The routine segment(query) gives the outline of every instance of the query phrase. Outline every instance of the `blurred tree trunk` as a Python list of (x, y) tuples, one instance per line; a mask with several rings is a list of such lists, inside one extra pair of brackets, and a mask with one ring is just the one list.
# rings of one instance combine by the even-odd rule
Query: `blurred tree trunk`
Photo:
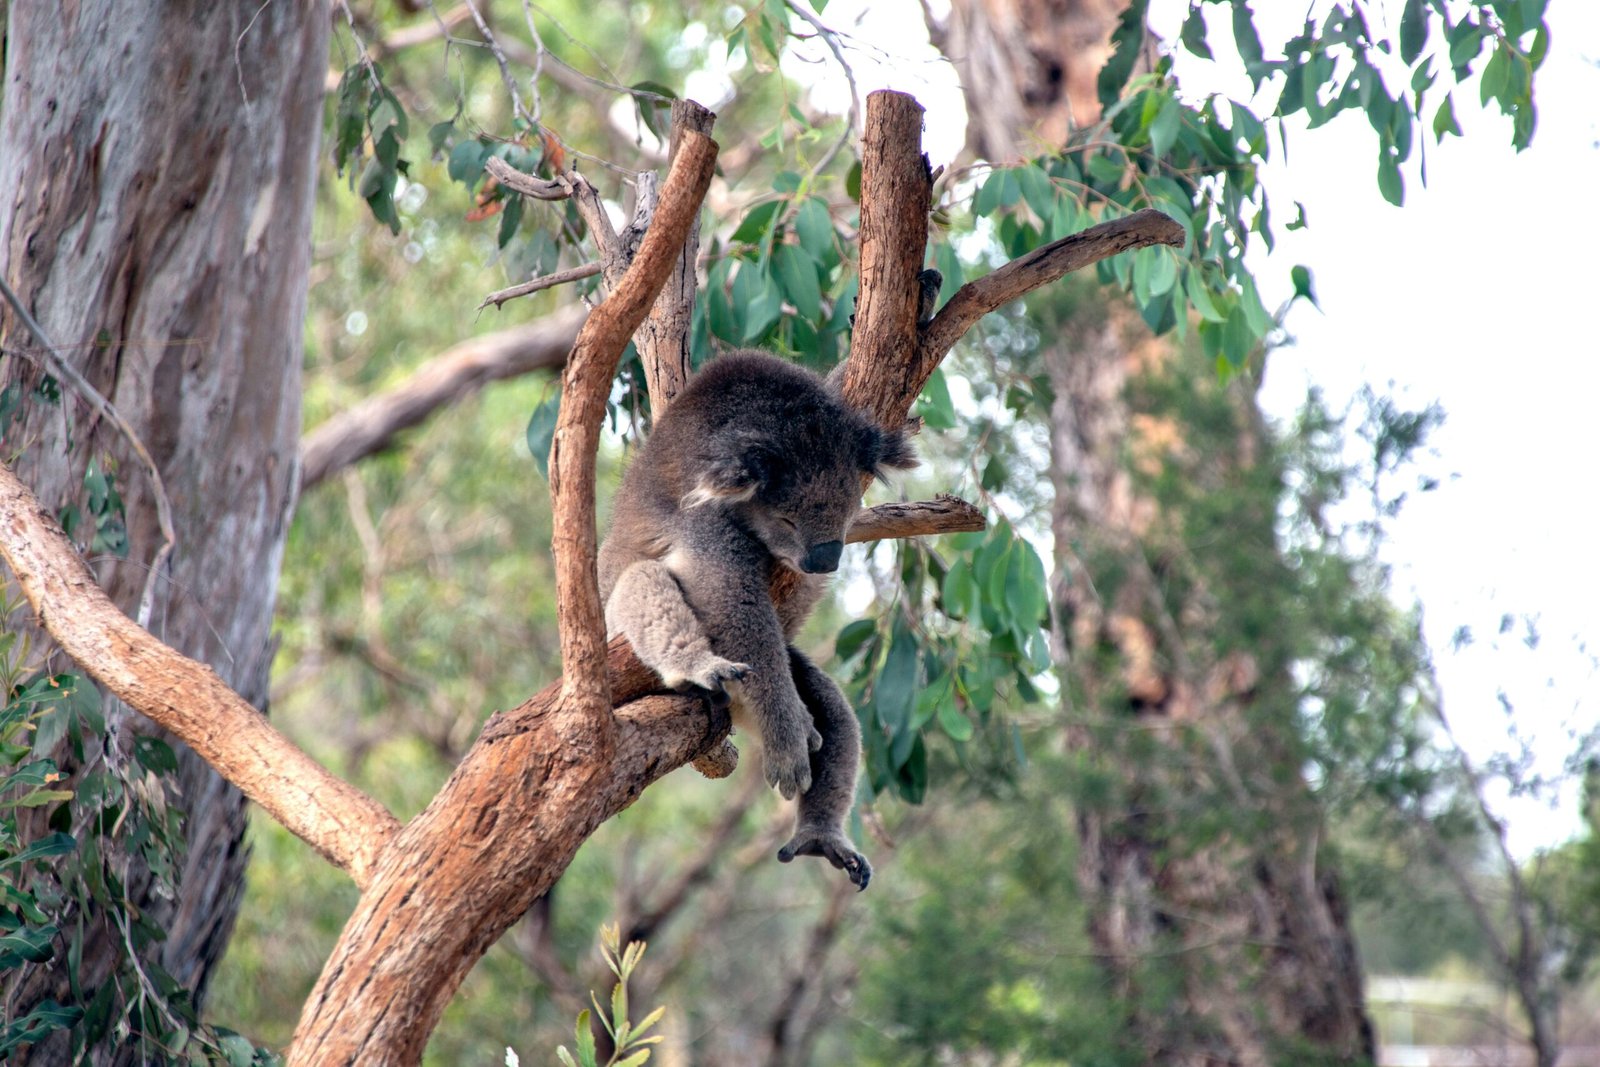
[[(269, 632), (284, 541), (295, 495), (301, 354), (315, 169), (330, 24), (325, 9), (235, 1), (209, 5), (91, 0), (82, 4), (12, 4), (7, 30), (4, 111), (0, 119), (0, 271), (69, 362), (118, 409), (147, 446), (166, 483), (177, 538), (169, 572), (159, 580), (150, 627), (164, 642), (214, 667), (228, 685), (264, 709), (272, 648)], [(129, 899), (168, 936), (147, 955), (199, 998), (234, 924), (245, 862), (243, 798), (183, 747), (168, 799), (183, 812), (187, 847), (172, 900), (137, 858), (108, 856), (105, 861), (127, 871)], [(111, 596), (133, 616), (160, 538), (150, 480), (122, 436), (64, 384), (58, 406), (30, 400), (7, 431), (6, 450), (43, 503), (57, 512), (82, 500), (86, 463), (113, 471), (125, 508), (127, 558), (97, 557), (96, 571)], [(115, 969), (124, 945), (103, 913), (61, 918), (63, 931), (84, 923), (79, 987), (89, 996)], [(9, 975), (5, 1003), (15, 1011), (47, 997), (71, 1003), (64, 951), (52, 962)], [(40, 344), (11, 308), (0, 306), (0, 341), (8, 352), (41, 353)], [(115, 759), (126, 758), (133, 732), (155, 729), (117, 704), (107, 708)], [(40, 362), (7, 358), (2, 377), (28, 393), (45, 375)], [(60, 1033), (32, 1050), (31, 1063), (65, 1063), (68, 1048)]]
[[(1112, 295), (1101, 290), (1047, 336), (1043, 354), (1055, 394), (1051, 417), (1057, 659), (1070, 702), (1068, 735), (1087, 780), (1078, 807), (1080, 866), (1093, 940), (1124, 1004), (1126, 1041), (1148, 1063), (1196, 1065), (1358, 1061), (1374, 1055), (1356, 952), (1337, 878), (1318, 853), (1322, 817), (1303, 775), (1288, 643), (1242, 608), (1262, 606), (1284, 562), (1275, 540), (1276, 474), (1262, 456), (1269, 447), (1252, 393), (1216, 384), (1209, 366), (1181, 361)], [(950, 17), (933, 31), (965, 85), (971, 151), (1005, 161), (1057, 148), (1099, 113), (1094, 85), (1121, 7), (1117, 0), (954, 0)], [(1208, 556), (1242, 552), (1244, 572)], [(1173, 474), (1189, 495), (1155, 490)]]

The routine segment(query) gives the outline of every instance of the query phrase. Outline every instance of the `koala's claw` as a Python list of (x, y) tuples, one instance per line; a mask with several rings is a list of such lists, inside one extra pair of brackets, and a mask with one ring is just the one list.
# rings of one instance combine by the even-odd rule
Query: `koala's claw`
[(767, 745), (764, 752), (764, 775), (769, 786), (776, 786), (784, 799), (792, 799), (810, 789), (812, 778), (809, 757), (804, 749), (786, 756), (775, 750), (775, 746)]
[(797, 856), (808, 855), (821, 856), (836, 868), (845, 871), (852, 883), (857, 886), (858, 892), (866, 889), (872, 875), (872, 868), (866, 858), (854, 850), (846, 839), (836, 832), (802, 828), (778, 853), (779, 862), (789, 863)]
[(727, 708), (732, 700), (725, 687), (726, 682), (743, 680), (751, 670), (747, 664), (737, 663), (718, 657), (708, 657), (697, 669), (670, 682), (671, 687), (680, 692), (703, 694), (715, 708)]

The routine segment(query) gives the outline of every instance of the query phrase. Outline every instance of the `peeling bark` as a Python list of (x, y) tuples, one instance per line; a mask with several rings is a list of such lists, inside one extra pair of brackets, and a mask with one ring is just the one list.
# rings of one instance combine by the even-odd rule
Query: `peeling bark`
[[(177, 530), (177, 548), (158, 593), (153, 628), (166, 643), (212, 666), (245, 700), (264, 707), (277, 573), (294, 494), (300, 368), (312, 198), (329, 21), (295, 5), (190, 7), (91, 0), (82, 4), (13, 4), (9, 13), (3, 114), (0, 118), (0, 270), (68, 359), (136, 427), (165, 477)], [(135, 903), (170, 936), (157, 952), (161, 965), (202, 998), (207, 976), (226, 943), (241, 891), (243, 800), (199, 759), (182, 747), (173, 803), (187, 811), (188, 852), (176, 902), (153, 897), (143, 875), (129, 887)], [(61, 411), (34, 405), (8, 433), (8, 448), (27, 441), (17, 469), (53, 514), (80, 495), (85, 462), (109, 456), (127, 512), (128, 561), (97, 560), (102, 585), (131, 613), (159, 538), (148, 484), (115, 432), (84, 419), (82, 400), (67, 394)], [(8, 1004), (71, 998), (62, 969), (46, 964), (15, 972), (7, 979)], [(81, 981), (91, 991), (103, 980), (119, 951), (98, 916), (87, 915)], [(8, 309), (0, 311), (0, 342), (8, 352), (33, 350), (37, 343)], [(66, 1053), (58, 1037), (33, 1048), (31, 1063), (61, 1063)], [(31, 387), (39, 371), (9, 358), (0, 377)], [(113, 702), (109, 719), (132, 729), (150, 729)]]

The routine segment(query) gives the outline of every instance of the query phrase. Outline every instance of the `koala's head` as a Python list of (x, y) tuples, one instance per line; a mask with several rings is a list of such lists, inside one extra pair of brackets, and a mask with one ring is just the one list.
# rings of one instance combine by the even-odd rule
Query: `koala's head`
[(909, 469), (918, 462), (904, 433), (883, 431), (861, 415), (834, 402), (805, 419), (778, 425), (752, 425), (742, 420), (713, 432), (707, 454), (683, 506), (731, 506), (777, 560), (804, 573), (828, 573), (838, 569), (846, 529), (860, 507), (863, 475), (881, 478), (887, 468)]

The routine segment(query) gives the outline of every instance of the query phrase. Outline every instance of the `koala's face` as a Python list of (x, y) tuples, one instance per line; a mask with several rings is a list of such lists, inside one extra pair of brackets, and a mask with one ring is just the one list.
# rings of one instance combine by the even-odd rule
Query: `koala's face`
[(910, 468), (917, 462), (903, 435), (885, 433), (854, 414), (830, 424), (785, 432), (742, 429), (720, 435), (718, 455), (706, 466), (684, 504), (686, 508), (714, 504), (733, 507), (774, 558), (802, 573), (831, 573), (838, 567), (848, 526), (859, 509), (863, 476), (879, 476), (884, 467)]
[(862, 471), (853, 464), (841, 464), (812, 473), (802, 478), (777, 478), (758, 489), (753, 498), (740, 506), (741, 513), (774, 558), (803, 573), (831, 573), (837, 569), (842, 553), (845, 533), (860, 504)]

